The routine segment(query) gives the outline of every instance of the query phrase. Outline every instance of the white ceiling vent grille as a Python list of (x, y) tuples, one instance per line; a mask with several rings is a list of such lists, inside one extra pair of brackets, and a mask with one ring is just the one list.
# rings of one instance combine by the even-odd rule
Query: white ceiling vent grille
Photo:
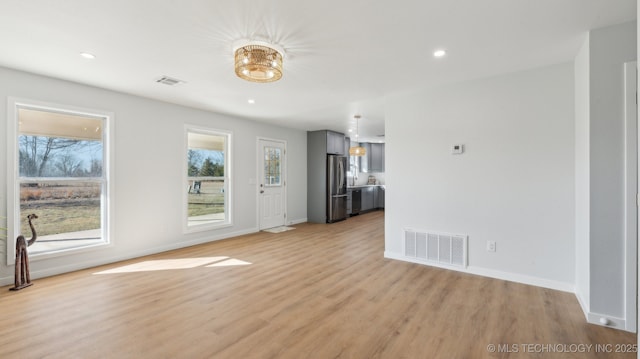
[(440, 233), (419, 231), (408, 229), (403, 229), (404, 239), (404, 256), (428, 263), (444, 264), (466, 268), (467, 264), (467, 235), (456, 235)]
[(164, 85), (174, 86), (179, 84), (186, 83), (183, 81), (178, 79), (172, 78), (168, 76), (162, 76), (156, 80), (157, 83), (166, 84)]

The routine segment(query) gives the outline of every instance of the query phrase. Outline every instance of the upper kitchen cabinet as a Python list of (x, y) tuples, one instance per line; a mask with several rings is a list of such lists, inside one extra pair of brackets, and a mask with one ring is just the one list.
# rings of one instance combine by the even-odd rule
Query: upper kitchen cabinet
[(346, 155), (345, 150), (345, 138), (344, 134), (326, 130), (327, 148), (327, 154)]
[(384, 172), (384, 144), (378, 143), (371, 143), (371, 152), (369, 168), (369, 172)]
[(365, 148), (366, 152), (365, 156), (360, 157), (360, 172), (368, 173), (383, 172), (385, 171), (385, 161), (384, 156), (385, 154), (384, 149), (385, 145), (381, 143), (360, 143), (361, 146)]
[(350, 144), (351, 142), (349, 137), (344, 137), (344, 154), (345, 156), (349, 156), (349, 152)]
[(359, 145), (365, 149), (365, 155), (361, 156), (358, 158), (359, 162), (359, 171), (365, 173), (369, 173), (370, 171), (369, 167), (370, 167), (371, 145), (370, 143), (360, 143)]

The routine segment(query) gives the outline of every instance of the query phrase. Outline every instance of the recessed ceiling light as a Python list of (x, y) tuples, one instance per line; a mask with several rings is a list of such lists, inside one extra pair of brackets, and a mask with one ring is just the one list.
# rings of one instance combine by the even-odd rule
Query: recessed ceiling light
[(251, 104), (255, 104), (255, 100), (253, 99), (248, 99), (248, 103)]
[(446, 51), (441, 49), (434, 51), (433, 55), (438, 58), (443, 57), (446, 55)]
[(81, 56), (85, 58), (86, 59), (94, 59), (97, 57), (93, 54), (85, 52), (81, 52), (80, 55)]

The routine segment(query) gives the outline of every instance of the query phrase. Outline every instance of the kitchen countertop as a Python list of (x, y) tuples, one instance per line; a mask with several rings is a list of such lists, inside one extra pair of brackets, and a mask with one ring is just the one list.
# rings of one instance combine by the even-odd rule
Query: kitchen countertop
[(347, 186), (347, 189), (359, 188), (376, 187), (380, 187), (385, 188), (385, 185), (379, 185), (381, 184), (375, 185), (370, 185), (362, 184), (364, 185)]

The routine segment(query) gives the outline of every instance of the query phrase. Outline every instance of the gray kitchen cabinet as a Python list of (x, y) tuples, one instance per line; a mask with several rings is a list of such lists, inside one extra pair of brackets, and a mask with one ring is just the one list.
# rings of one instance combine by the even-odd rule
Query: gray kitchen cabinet
[(349, 156), (350, 140), (350, 138), (348, 137), (344, 137), (344, 154), (345, 156)]
[(360, 157), (360, 171), (366, 173), (371, 173), (384, 172), (385, 170), (384, 166), (385, 162), (384, 157), (384, 144), (378, 143), (360, 143), (360, 146), (364, 147), (366, 151), (365, 156)]
[(353, 192), (352, 189), (348, 189), (347, 192), (347, 215), (351, 215), (352, 213), (352, 192)]
[(373, 208), (376, 209), (378, 208), (378, 197), (379, 191), (377, 186), (373, 187), (372, 186), (373, 198)]
[(378, 143), (371, 143), (371, 154), (369, 157), (369, 172), (384, 172), (384, 144)]
[(327, 189), (326, 173), (327, 161), (327, 136), (326, 131), (313, 131), (307, 133), (307, 213), (308, 221), (314, 223), (326, 223), (327, 216), (326, 207), (327, 197), (326, 193)]
[(376, 187), (377, 190), (376, 207), (380, 209), (384, 209), (385, 205), (385, 188), (381, 186)]
[(363, 211), (367, 211), (371, 210), (375, 208), (375, 195), (376, 187), (373, 186), (369, 187), (362, 188), (361, 197), (361, 210)]
[(332, 131), (326, 131), (327, 150), (326, 153), (328, 154), (332, 154), (345, 155), (345, 138), (344, 134)]
[(359, 171), (364, 173), (368, 173), (370, 172), (369, 168), (370, 162), (371, 148), (371, 144), (369, 143), (360, 143), (359, 145), (365, 149), (365, 155), (358, 158), (359, 162)]

